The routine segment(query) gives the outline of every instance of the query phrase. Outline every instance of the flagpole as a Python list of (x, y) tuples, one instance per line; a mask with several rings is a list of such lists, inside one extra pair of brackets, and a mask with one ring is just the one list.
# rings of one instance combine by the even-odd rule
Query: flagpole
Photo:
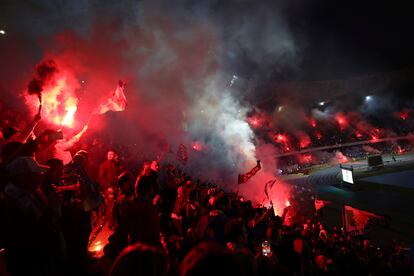
[(341, 212), (342, 222), (343, 228), (345, 232), (346, 233), (347, 233), (346, 224), (345, 212), (345, 208), (343, 203), (341, 203)]

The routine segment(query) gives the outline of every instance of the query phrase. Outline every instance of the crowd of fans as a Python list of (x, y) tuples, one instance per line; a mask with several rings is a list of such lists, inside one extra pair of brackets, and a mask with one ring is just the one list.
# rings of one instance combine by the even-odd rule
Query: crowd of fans
[[(276, 216), (273, 209), (257, 206), (236, 193), (224, 190), (214, 184), (193, 179), (182, 170), (170, 164), (165, 164), (160, 168), (158, 161), (145, 162), (136, 177), (120, 159), (115, 150), (109, 150), (96, 178), (92, 177), (88, 151), (78, 150), (68, 163), (56, 157), (50, 158), (42, 166), (37, 160), (48, 139), (55, 140), (55, 133), (48, 133), (37, 138), (20, 140), (12, 135), (3, 138), (1, 151), (0, 222), (0, 272), (6, 275), (232, 275), (387, 275), (409, 275), (413, 268), (403, 245), (400, 241), (390, 248), (376, 248), (364, 237), (352, 237), (339, 228), (328, 229), (317, 215), (296, 220), (286, 226), (285, 219), (292, 207), (286, 207), (281, 216)], [(98, 260), (89, 254), (88, 245), (93, 227), (103, 217), (113, 231), (104, 248), (104, 256)]]
[(329, 150), (305, 153), (299, 153), (278, 158), (278, 168), (281, 174), (307, 173), (310, 168), (316, 165), (333, 164), (337, 164), (346, 162), (350, 160), (355, 160), (366, 159), (372, 155), (386, 155), (384, 154), (392, 155), (394, 160), (398, 159), (398, 156), (413, 151), (413, 144), (406, 141), (399, 141), (397, 144), (394, 140), (393, 142), (381, 142), (373, 144), (359, 145), (350, 146)]

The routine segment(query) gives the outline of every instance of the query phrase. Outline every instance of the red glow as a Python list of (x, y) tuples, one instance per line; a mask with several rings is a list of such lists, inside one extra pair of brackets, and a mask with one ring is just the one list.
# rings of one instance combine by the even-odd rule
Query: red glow
[(404, 152), (404, 151), (398, 144), (397, 148), (398, 154), (403, 154)]
[(247, 120), (248, 122), (251, 126), (256, 128), (261, 126), (262, 122), (262, 121), (258, 115), (254, 115), (256, 116), (249, 117)]
[(322, 135), (320, 132), (316, 132), (315, 135), (315, 136), (318, 140), (322, 139), (323, 136)]
[(299, 155), (298, 158), (299, 163), (304, 164), (311, 163), (313, 159), (312, 156), (313, 155), (307, 154), (302, 154), (304, 155)]
[[(79, 83), (72, 77), (70, 72), (61, 69), (59, 72), (55, 74), (54, 78), (44, 85), (42, 93), (42, 118), (45, 120), (58, 126), (65, 126), (73, 128), (75, 123), (75, 115), (77, 110), (78, 100), (75, 94), (75, 90), (79, 88)], [(26, 96), (26, 101), (29, 105), (33, 113), (37, 112), (38, 106), (37, 100), (30, 96)]]
[(193, 150), (197, 151), (199, 152), (203, 150), (203, 144), (202, 146), (201, 142), (197, 141), (193, 143), (192, 146)]
[(378, 140), (381, 134), (381, 130), (379, 128), (375, 128), (371, 130), (371, 139), (374, 140)]
[(347, 120), (345, 116), (341, 114), (337, 114), (335, 117), (335, 119), (338, 124), (341, 131), (342, 131), (346, 128), (348, 124)]
[(289, 200), (283, 197), (287, 196), (282, 194), (281, 195), (277, 195), (272, 197), (273, 207), (275, 217), (276, 216), (282, 216), (285, 209), (287, 207), (291, 206)]
[(283, 134), (277, 134), (275, 137), (277, 142), (283, 143), (287, 142), (287, 136)]
[(310, 145), (311, 143), (310, 137), (305, 133), (304, 133), (300, 135), (300, 139), (299, 144), (300, 148), (304, 148)]
[(282, 145), (284, 149), (285, 152), (287, 152), (291, 151), (290, 144), (288, 141), (288, 139), (287, 135), (278, 133), (280, 134), (273, 135), (275, 136), (273, 137), (274, 141)]
[(405, 120), (408, 119), (408, 115), (409, 116), (407, 111), (403, 111), (399, 113), (399, 116), (401, 120)]
[(74, 125), (74, 116), (77, 110), (77, 100), (76, 102), (75, 98), (69, 98), (68, 101), (66, 101), (67, 106), (65, 108), (67, 111), (62, 121), (62, 126), (66, 126), (73, 127)]
[(362, 138), (363, 136), (361, 132), (357, 131), (355, 133), (355, 137), (358, 138)]
[(311, 118), (310, 122), (312, 127), (315, 128), (316, 128), (317, 124), (316, 120), (313, 118)]
[(348, 162), (348, 159), (342, 152), (338, 151), (335, 153), (336, 161), (336, 162), (340, 163), (344, 163)]

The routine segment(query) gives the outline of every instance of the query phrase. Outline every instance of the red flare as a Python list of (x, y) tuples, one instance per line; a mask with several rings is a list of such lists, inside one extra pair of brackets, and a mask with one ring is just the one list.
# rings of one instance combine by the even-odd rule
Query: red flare
[(381, 134), (381, 130), (379, 128), (375, 128), (370, 131), (371, 140), (375, 140), (379, 139), (379, 138)]
[(192, 149), (196, 151), (201, 152), (203, 150), (203, 146), (201, 142), (197, 141), (192, 144)]
[(286, 135), (282, 134), (278, 134), (274, 137), (276, 138), (275, 140), (280, 143), (284, 143), (287, 142), (287, 139)]
[(323, 136), (322, 135), (320, 132), (316, 132), (315, 135), (315, 136), (318, 140), (322, 139)]
[(306, 134), (304, 133), (300, 135), (300, 139), (299, 144), (300, 148), (304, 148), (308, 147), (311, 143), (310, 137)]
[(65, 110), (67, 110), (67, 111), (61, 123), (62, 126), (68, 126), (73, 128), (75, 120), (74, 116), (77, 110), (77, 100), (74, 98), (70, 98), (66, 101), (65, 106)]
[(311, 118), (310, 122), (312, 127), (315, 128), (316, 128), (317, 124), (316, 120), (313, 118)]
[(311, 154), (301, 154), (303, 155), (299, 155), (298, 158), (299, 163), (304, 164), (311, 163), (313, 160), (313, 158)]
[(341, 114), (337, 114), (335, 117), (335, 119), (338, 124), (341, 131), (342, 131), (346, 128), (348, 124), (347, 120), (345, 116)]
[(255, 127), (259, 127), (260, 125), (260, 120), (257, 116), (254, 116), (247, 118), (247, 122), (251, 125), (249, 126)]
[(407, 111), (403, 111), (399, 113), (399, 116), (401, 120), (405, 120), (408, 119), (408, 115), (409, 116)]
[[(41, 114), (43, 119), (58, 126), (64, 126), (73, 128), (75, 123), (75, 115), (77, 110), (78, 100), (75, 94), (75, 90), (79, 88), (79, 84), (73, 77), (69, 71), (60, 70), (51, 76), (54, 76), (43, 84), (42, 101), (43, 108)], [(37, 110), (37, 103), (30, 97), (26, 97), (26, 101), (34, 114)]]

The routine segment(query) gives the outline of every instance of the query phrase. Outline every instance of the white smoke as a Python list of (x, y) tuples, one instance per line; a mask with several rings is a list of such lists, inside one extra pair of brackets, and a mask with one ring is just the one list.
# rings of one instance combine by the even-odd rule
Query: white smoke
[(247, 108), (242, 106), (240, 102), (232, 95), (229, 89), (228, 81), (218, 73), (208, 78), (200, 85), (201, 93), (195, 93), (200, 97), (194, 98), (194, 102), (188, 109), (188, 119), (186, 123), (189, 136), (205, 145), (205, 158), (200, 158), (194, 161), (197, 163), (205, 163), (206, 166), (214, 166), (216, 170), (205, 170), (210, 176), (212, 172), (221, 173), (221, 178), (231, 178), (235, 184), (237, 177), (237, 173), (249, 167), (251, 163), (255, 163), (255, 146), (253, 142), (254, 134), (246, 120)]

